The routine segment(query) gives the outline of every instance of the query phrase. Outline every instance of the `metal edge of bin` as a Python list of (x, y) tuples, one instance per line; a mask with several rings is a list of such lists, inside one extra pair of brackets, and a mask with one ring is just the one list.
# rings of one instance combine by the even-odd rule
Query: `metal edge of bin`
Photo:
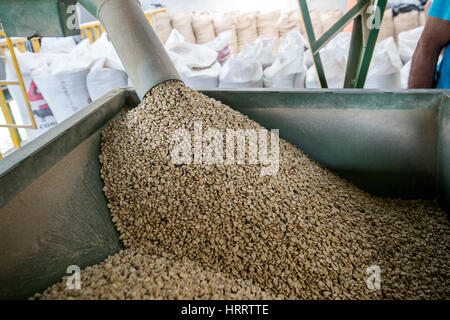
[(447, 213), (448, 218), (450, 215), (450, 94), (443, 95), (439, 113), (439, 134), (438, 157), (438, 183), (439, 181), (438, 191), (439, 201), (441, 206)]
[[(284, 100), (280, 100), (277, 94), (290, 95), (306, 95), (313, 94), (323, 98), (324, 95), (334, 94), (339, 95), (346, 95), (361, 96), (374, 95), (386, 98), (383, 100), (375, 101), (376, 107), (385, 108), (390, 108), (393, 103), (384, 104), (384, 102), (392, 101), (392, 97), (396, 96), (409, 97), (409, 100), (404, 100), (413, 103), (419, 108), (424, 107), (418, 102), (427, 101), (427, 97), (438, 97), (444, 94), (450, 95), (450, 89), (403, 89), (393, 90), (371, 89), (359, 89), (347, 88), (341, 89), (327, 88), (323, 89), (319, 88), (309, 88), (305, 89), (293, 88), (280, 89), (274, 88), (246, 88), (224, 89), (219, 88), (209, 89), (195, 89), (206, 95), (213, 97), (221, 97), (232, 98), (225, 101), (235, 101), (240, 109), (246, 108), (244, 104), (248, 100), (241, 97), (248, 93), (251, 98), (264, 96), (265, 105), (269, 108), (279, 105), (283, 105)], [(320, 108), (326, 108), (335, 107), (341, 109), (356, 107), (355, 105), (347, 104), (336, 104), (335, 101), (330, 99), (329, 104)], [(294, 101), (297, 107), (307, 107), (311, 108), (311, 106), (291, 99), (291, 105)], [(421, 100), (416, 100), (418, 96)], [(229, 106), (234, 108), (234, 104)], [(373, 108), (373, 106), (368, 106), (368, 108)], [(248, 107), (253, 109), (253, 106)]]
[[(46, 172), (50, 168), (72, 150), (80, 143), (100, 128), (120, 111), (127, 102), (136, 105), (140, 102), (131, 88), (119, 88), (112, 91), (48, 131), (9, 155), (0, 161), (0, 179), (2, 186), (2, 191), (0, 194), (0, 208), (21, 191), (30, 183)], [(37, 167), (33, 165), (38, 159), (43, 166)], [(102, 108), (103, 105), (108, 105), (108, 108)], [(79, 134), (71, 134), (76, 131)], [(66, 135), (69, 139), (65, 139)], [(21, 167), (19, 171), (17, 167)]]

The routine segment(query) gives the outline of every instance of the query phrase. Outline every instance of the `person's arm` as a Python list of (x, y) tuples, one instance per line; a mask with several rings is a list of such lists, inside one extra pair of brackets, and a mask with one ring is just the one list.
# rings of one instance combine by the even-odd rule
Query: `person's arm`
[(438, 61), (439, 55), (442, 50), (450, 41), (450, 21), (428, 16), (427, 21), (413, 57), (409, 81), (409, 88), (432, 88), (434, 78)]

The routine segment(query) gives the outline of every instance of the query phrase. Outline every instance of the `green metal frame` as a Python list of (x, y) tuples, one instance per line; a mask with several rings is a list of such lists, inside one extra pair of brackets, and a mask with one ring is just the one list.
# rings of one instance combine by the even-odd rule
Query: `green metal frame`
[(70, 28), (66, 22), (73, 16), (74, 12), (70, 7), (76, 5), (77, 0), (0, 0), (0, 20), (6, 33), (11, 37), (31, 37), (38, 36), (61, 37), (78, 35), (80, 32), (79, 27)]
[(307, 4), (307, 0), (299, 0), (299, 4), (312, 54), (313, 59), (317, 72), (319, 82), (322, 88), (328, 88), (327, 82), (319, 52), (325, 45), (348, 25), (353, 20), (354, 22), (346, 72), (344, 86), (346, 88), (363, 88), (365, 83), (379, 32), (379, 26), (370, 29), (366, 26), (369, 18), (367, 12), (367, 7), (373, 6), (378, 8), (380, 16), (380, 26), (383, 20), (384, 14), (387, 4), (387, 0), (361, 0), (352, 8), (328, 30), (324, 33), (320, 39), (316, 40)]

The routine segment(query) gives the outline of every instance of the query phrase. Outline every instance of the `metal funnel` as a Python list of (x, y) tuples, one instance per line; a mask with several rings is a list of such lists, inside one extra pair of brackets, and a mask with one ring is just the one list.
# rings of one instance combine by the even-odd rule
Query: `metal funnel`
[(92, 0), (92, 2), (97, 8), (97, 14), (114, 46), (126, 70), (134, 85), (139, 97), (141, 100), (150, 89), (159, 84), (168, 80), (181, 79), (163, 46), (144, 14), (137, 0)]

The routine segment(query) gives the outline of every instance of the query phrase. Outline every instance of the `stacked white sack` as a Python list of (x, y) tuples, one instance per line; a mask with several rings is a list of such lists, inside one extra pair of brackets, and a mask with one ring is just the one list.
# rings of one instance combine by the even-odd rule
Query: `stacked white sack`
[(219, 88), (259, 88), (263, 87), (263, 68), (256, 55), (255, 52), (241, 52), (238, 56), (229, 58), (225, 63), (222, 68), (220, 75)]
[(403, 32), (398, 35), (398, 39), (399, 51), (403, 64), (407, 64), (411, 60), (423, 31), (424, 27), (423, 26), (407, 31)]
[(49, 52), (42, 56), (41, 63), (39, 68), (34, 69), (31, 75), (33, 80), (36, 84), (50, 107), (57, 122), (60, 123), (73, 114), (88, 105), (91, 101), (86, 84), (86, 77), (95, 58), (89, 47), (89, 40), (86, 39), (72, 49), (70, 53), (63, 53), (59, 52), (51, 53)]
[[(350, 42), (351, 34), (347, 32), (341, 32), (334, 38), (323, 48), (321, 49), (320, 54), (327, 82), (329, 88), (342, 88), (344, 84), (344, 79), (347, 63), (347, 58)], [(317, 74), (314, 64), (307, 70), (306, 83), (306, 88), (321, 88), (317, 79)], [(310, 50), (305, 54), (310, 57)]]
[(90, 96), (92, 101), (94, 101), (100, 98), (112, 90), (121, 87), (126, 87), (128, 84), (128, 77), (126, 73), (122, 70), (107, 67), (106, 58), (97, 59), (87, 75), (86, 82), (88, 90)]
[(280, 41), (279, 51), (274, 62), (271, 66), (264, 70), (264, 87), (273, 88), (304, 88), (305, 86), (306, 68), (304, 64), (304, 54), (306, 46), (306, 41), (305, 40), (298, 30), (292, 30), (283, 38)]
[(365, 88), (384, 89), (390, 90), (394, 89), (398, 89), (402, 87), (401, 82), (401, 77), (400, 72), (403, 66), (400, 56), (393, 37), (390, 37), (377, 43), (375, 49), (372, 59), (365, 85)]
[(175, 29), (173, 29), (166, 43), (165, 47), (170, 57), (182, 79), (185, 84), (193, 88), (217, 88), (218, 84), (221, 67), (220, 63), (217, 60), (219, 55), (218, 52), (204, 45), (199, 45), (186, 42), (183, 36)]
[[(37, 129), (19, 129), (20, 131), (25, 130), (25, 136), (21, 137), (28, 140), (34, 139), (49, 129), (57, 125), (57, 122), (54, 117), (51, 109), (33, 80), (32, 79), (31, 74), (33, 70), (39, 67), (42, 54), (27, 52), (23, 53), (15, 49), (14, 50), (20, 69), (24, 83), (25, 89), (27, 93), (32, 111), (36, 122)], [(24, 97), (21, 88), (15, 85), (8, 85), (8, 90), (13, 98), (16, 102), (20, 113), (22, 124), (31, 124)], [(16, 72), (9, 52), (7, 52), (5, 69), (6, 73), (6, 79), (13, 81), (17, 81), (18, 80)]]
[(101, 37), (92, 44), (91, 48), (95, 55), (98, 55), (98, 57), (92, 66), (87, 76), (86, 81), (89, 94), (92, 100), (96, 100), (112, 90), (120, 87), (124, 87), (128, 85), (128, 77), (120, 60), (111, 42), (107, 38), (107, 34), (103, 33)]
[(269, 38), (260, 36), (253, 42), (247, 42), (241, 54), (248, 56), (255, 55), (257, 59), (261, 64), (264, 69), (270, 66), (274, 63), (275, 59), (274, 49), (275, 43), (275, 38)]
[[(388, 89), (388, 90), (401, 88), (400, 70), (402, 69), (402, 63), (394, 39), (391, 37), (380, 42), (376, 45), (366, 81), (365, 88)], [(347, 58), (349, 50), (351, 34), (346, 32), (342, 32), (321, 50), (320, 54), (325, 74), (329, 88), (343, 88), (347, 63)], [(317, 75), (314, 65), (307, 71), (306, 88), (320, 88), (317, 78)]]
[(221, 33), (212, 41), (204, 44), (204, 46), (205, 46), (216, 51), (218, 53), (217, 62), (218, 60), (221, 64), (222, 63), (231, 55), (231, 51), (229, 41), (232, 35), (232, 31), (225, 31)]
[(40, 53), (44, 54), (47, 53), (70, 53), (76, 46), (76, 44), (73, 38), (74, 37), (44, 37), (41, 39), (40, 48)]

